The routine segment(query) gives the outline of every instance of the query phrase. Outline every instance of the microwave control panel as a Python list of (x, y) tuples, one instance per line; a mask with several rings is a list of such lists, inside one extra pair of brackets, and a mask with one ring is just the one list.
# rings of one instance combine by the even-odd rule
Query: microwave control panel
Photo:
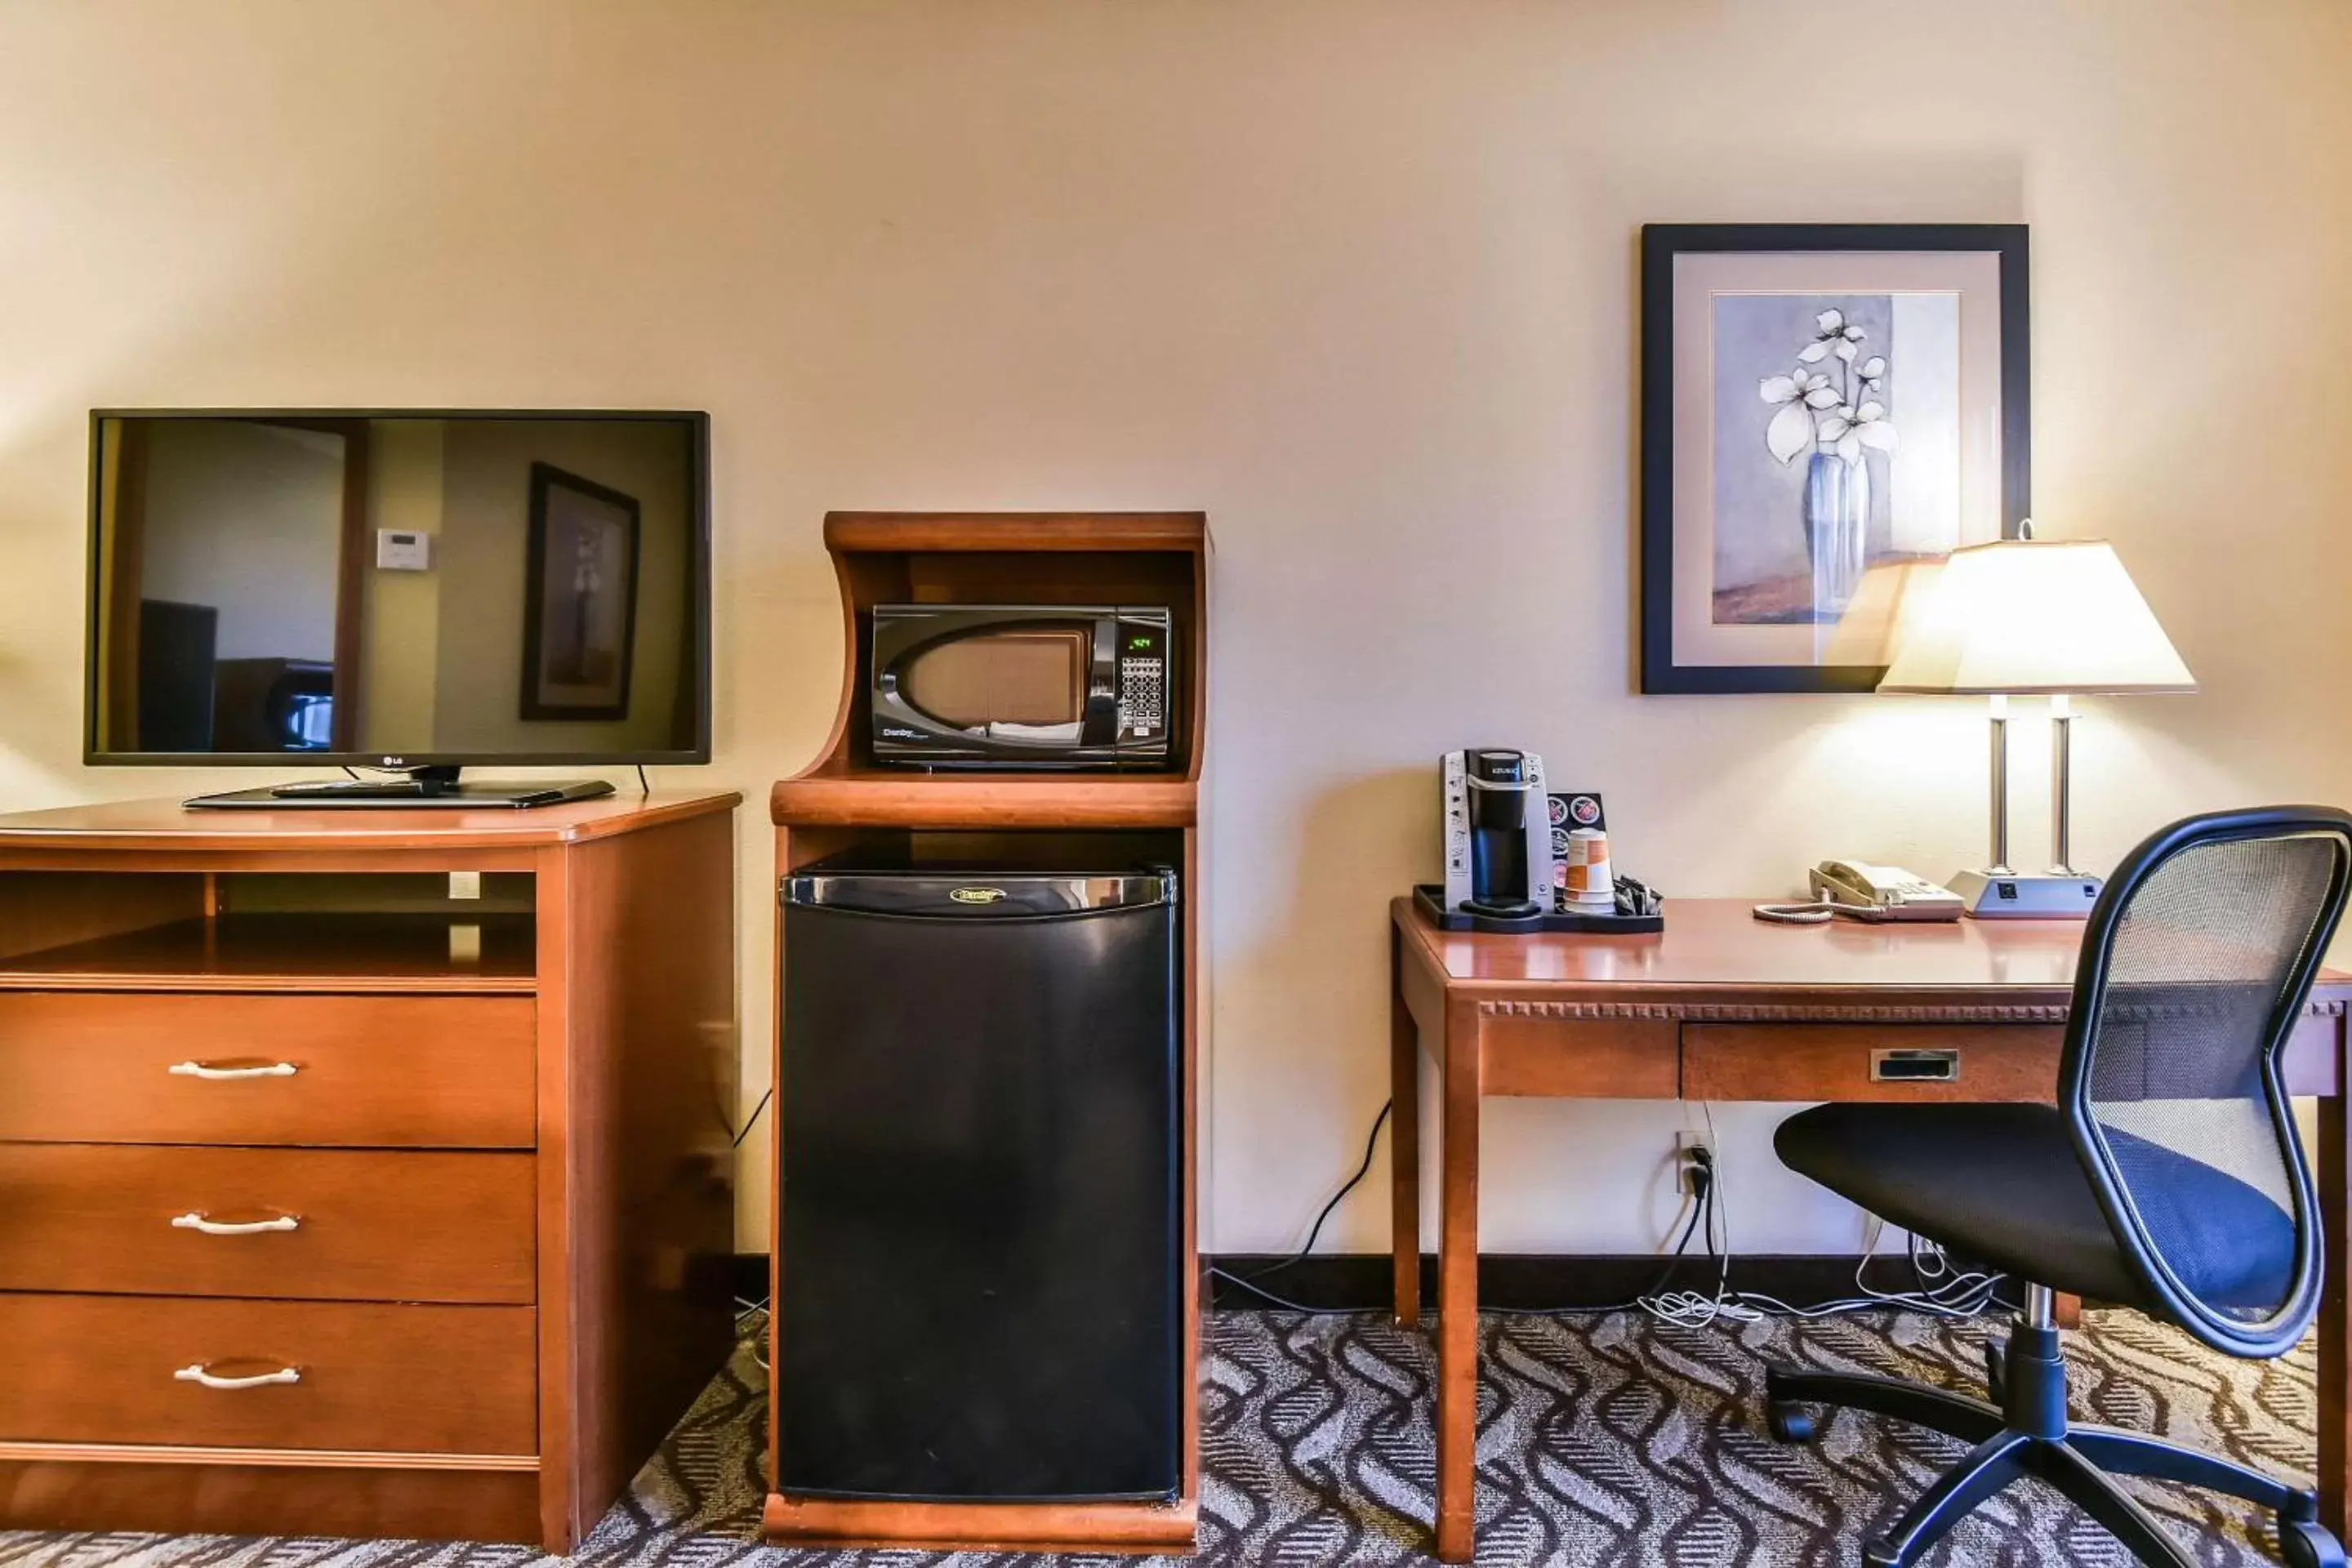
[(1170, 626), (1165, 612), (1139, 612), (1121, 610), (1118, 623), (1118, 739), (1124, 742), (1164, 739), (1168, 727), (1169, 684), (1168, 674)]

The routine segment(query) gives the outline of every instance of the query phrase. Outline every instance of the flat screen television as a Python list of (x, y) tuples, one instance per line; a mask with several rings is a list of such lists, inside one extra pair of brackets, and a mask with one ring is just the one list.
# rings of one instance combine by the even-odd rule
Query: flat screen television
[(92, 763), (333, 764), (399, 774), (349, 785), (308, 784), (204, 798), (219, 805), (535, 804), (609, 786), (457, 784), (460, 766), (673, 764), (708, 762), (710, 741), (709, 428), (703, 413), (580, 411), (95, 410), (91, 428), (91, 524), (85, 756)]

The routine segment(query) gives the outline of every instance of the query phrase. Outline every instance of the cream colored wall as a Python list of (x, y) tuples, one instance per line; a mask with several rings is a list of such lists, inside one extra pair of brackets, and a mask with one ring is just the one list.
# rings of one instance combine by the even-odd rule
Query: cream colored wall
[[(1216, 531), (1211, 1244), (1230, 1250), (1290, 1244), (1355, 1152), (1384, 1091), (1383, 900), (1435, 865), (1433, 758), (1461, 743), (1526, 743), (1609, 799), (1622, 861), (1675, 894), (1781, 892), (1833, 850), (1948, 872), (1982, 847), (1982, 721), (1974, 705), (1926, 700), (1641, 699), (1631, 694), (1635, 228), (1644, 220), (2026, 220), (2034, 226), (2035, 507), (2047, 532), (2111, 536), (2205, 686), (2196, 698), (2088, 703), (2078, 742), (2083, 856), (2104, 864), (2158, 818), (2198, 806), (2282, 797), (2352, 798), (2352, 690), (2338, 610), (2352, 575), (2352, 13), (2330, 0), (1900, 3), (1801, 13), (1759, 0), (1608, 5), (1551, 0), (793, 0), (791, 4), (537, 0), (83, 0), (0, 13), (0, 796), (20, 806), (184, 788), (201, 775), (84, 771), (78, 763), (86, 408), (96, 404), (705, 406), (714, 415), (718, 569), (718, 762), (661, 782), (761, 788), (814, 754), (835, 710), (840, 633), (818, 526), (825, 508), (1204, 507)], [(1491, 1102), (1484, 1214), (1495, 1246), (1635, 1247), (1656, 1237), (1675, 1107)], [(1738, 1246), (1848, 1247), (1851, 1213), (1773, 1168), (1768, 1109), (1719, 1107)], [(756, 805), (740, 826), (747, 1102), (765, 1078), (768, 837)], [(2021, 725), (2020, 853), (2040, 856), (2041, 736)], [(1369, 1194), (1341, 1211), (1328, 1245), (1382, 1246), (1385, 1204)]]

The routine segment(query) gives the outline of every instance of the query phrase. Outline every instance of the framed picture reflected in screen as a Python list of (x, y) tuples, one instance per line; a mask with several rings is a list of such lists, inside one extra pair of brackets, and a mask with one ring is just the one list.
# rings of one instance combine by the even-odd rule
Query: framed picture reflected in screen
[(531, 464), (524, 666), (520, 714), (525, 721), (621, 719), (627, 715), (635, 616), (640, 510), (636, 499), (541, 461)]

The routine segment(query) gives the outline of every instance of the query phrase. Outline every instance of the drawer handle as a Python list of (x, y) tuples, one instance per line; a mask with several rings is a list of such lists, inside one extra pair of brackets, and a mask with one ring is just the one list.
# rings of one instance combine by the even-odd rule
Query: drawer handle
[(1954, 1082), (1959, 1076), (1960, 1051), (1957, 1048), (1928, 1049), (1898, 1048), (1874, 1050), (1871, 1055), (1871, 1080), (1876, 1082)]
[(193, 1211), (173, 1216), (170, 1222), (172, 1227), (196, 1231), (209, 1236), (241, 1236), (277, 1232), (291, 1232), (299, 1229), (299, 1216), (283, 1214), (268, 1220), (247, 1222), (218, 1222), (200, 1212)]
[(173, 1063), (167, 1069), (170, 1075), (194, 1078), (209, 1081), (223, 1081), (270, 1078), (291, 1078), (299, 1070), (296, 1064), (283, 1061), (268, 1065), (247, 1067), (218, 1067), (193, 1060)]
[(210, 1389), (236, 1391), (277, 1384), (295, 1384), (300, 1382), (300, 1373), (297, 1368), (289, 1366), (271, 1373), (238, 1377), (224, 1377), (214, 1374), (202, 1363), (177, 1369), (173, 1374), (175, 1381), (194, 1383)]

